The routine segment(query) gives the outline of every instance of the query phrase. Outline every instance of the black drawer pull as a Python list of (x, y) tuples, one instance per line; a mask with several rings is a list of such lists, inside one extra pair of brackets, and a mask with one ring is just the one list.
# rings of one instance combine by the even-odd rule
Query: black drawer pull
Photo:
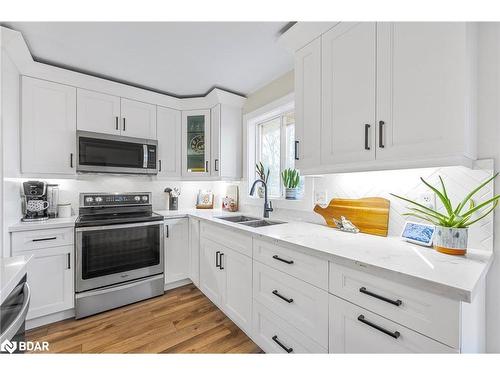
[(219, 268), (220, 270), (224, 270), (224, 268), (222, 264), (224, 253), (221, 252), (220, 255), (219, 264)]
[(216, 251), (215, 256), (215, 264), (217, 268), (220, 267), (219, 259), (220, 251)]
[(383, 296), (379, 295), (369, 291), (364, 287), (359, 288), (359, 292), (370, 296), (381, 300), (394, 305), (396, 306), (400, 306), (402, 303), (402, 301), (398, 299), (399, 300), (392, 300)]
[(277, 290), (273, 290), (272, 293), (273, 294), (276, 296), (289, 303), (292, 303), (293, 301), (293, 299), (291, 298), (287, 298), (281, 295)]
[(293, 352), (293, 348), (289, 348), (279, 341), (277, 335), (274, 335), (272, 338), (273, 341), (277, 343), (280, 347), (288, 353), (289, 353)]
[(274, 255), (273, 258), (274, 259), (275, 259), (279, 261), (283, 262), (287, 264), (292, 264), (295, 262), (292, 260), (286, 260), (282, 258), (281, 259), (278, 255)]
[(56, 240), (58, 238), (56, 237), (49, 237), (47, 238), (34, 239), (31, 241), (35, 242), (46, 241), (52, 240)]
[(379, 121), (379, 148), (384, 148), (385, 146), (383, 141), (384, 139), (383, 130), (385, 123), (384, 121)]
[(365, 136), (364, 142), (365, 140), (365, 144), (364, 146), (365, 150), (370, 150), (369, 141), (369, 131), (371, 126), (369, 124), (365, 124), (365, 133), (364, 138)]
[(357, 319), (361, 322), (386, 334), (394, 338), (394, 339), (398, 339), (400, 336), (400, 332), (396, 331), (392, 332), (380, 326), (365, 319), (364, 315), (359, 315)]

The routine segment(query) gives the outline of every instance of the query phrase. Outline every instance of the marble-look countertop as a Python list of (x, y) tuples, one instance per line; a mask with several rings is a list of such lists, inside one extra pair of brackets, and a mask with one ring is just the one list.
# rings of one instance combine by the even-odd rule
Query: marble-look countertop
[(21, 221), (8, 227), (8, 231), (11, 232), (38, 230), (54, 228), (69, 227), (74, 226), (77, 216), (72, 216), (68, 218), (53, 218), (42, 221), (25, 222)]
[(0, 306), (5, 301), (14, 288), (15, 288), (22, 278), (27, 272), (27, 266), (32, 256), (16, 256), (14, 257), (0, 258)]
[(493, 259), (493, 253), (489, 251), (469, 249), (465, 256), (453, 256), (440, 253), (433, 249), (405, 242), (398, 237), (383, 237), (364, 234), (360, 233), (356, 234), (343, 232), (323, 225), (294, 221), (272, 226), (254, 228), (218, 219), (219, 216), (240, 215), (244, 213), (230, 213), (219, 210), (187, 210), (183, 211), (156, 211), (167, 218), (174, 217), (191, 216), (246, 232), (258, 237), (275, 240), (283, 245), (292, 245), (295, 249), (353, 268), (361, 268), (366, 272), (398, 282), (457, 300), (471, 302), (478, 286), (488, 271)]

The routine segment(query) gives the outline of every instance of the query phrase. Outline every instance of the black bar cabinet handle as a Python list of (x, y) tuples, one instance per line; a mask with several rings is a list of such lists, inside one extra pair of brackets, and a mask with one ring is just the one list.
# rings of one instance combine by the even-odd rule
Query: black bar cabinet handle
[(219, 263), (219, 268), (220, 270), (224, 270), (224, 267), (222, 266), (224, 253), (221, 252), (220, 254)]
[(116, 130), (119, 130), (119, 118), (117, 115), (115, 118), (115, 124)]
[(208, 172), (209, 163), (208, 160), (205, 162), (205, 172)]
[(73, 153), (70, 153), (70, 168), (73, 168)]
[(277, 343), (280, 347), (288, 353), (289, 353), (293, 352), (293, 348), (289, 348), (279, 341), (277, 335), (274, 335), (272, 338), (273, 341)]
[(166, 231), (166, 238), (169, 238), (169, 225), (167, 225), (169, 224), (165, 225)]
[(215, 159), (214, 162), (214, 170), (217, 171), (218, 171), (218, 159)]
[(386, 334), (394, 338), (394, 339), (398, 339), (400, 336), (400, 332), (396, 331), (393, 332), (386, 329), (376, 324), (365, 319), (364, 315), (359, 315), (357, 319), (361, 322)]
[(394, 305), (396, 306), (400, 306), (402, 303), (402, 301), (398, 299), (396, 300), (392, 300), (388, 298), (377, 294), (367, 290), (365, 287), (361, 287), (359, 290), (359, 292), (370, 296), (381, 300)]
[(67, 269), (71, 269), (71, 255), (69, 252), (67, 255)]
[(385, 146), (383, 140), (383, 128), (385, 124), (385, 122), (383, 121), (379, 121), (379, 148), (384, 148)]
[(219, 258), (220, 251), (216, 251), (215, 256), (215, 263), (216, 267), (220, 267)]
[(161, 172), (161, 160), (158, 160), (159, 166), (159, 172)]
[(273, 294), (278, 297), (287, 302), (288, 303), (292, 303), (294, 301), (293, 298), (287, 298), (280, 294), (277, 290), (273, 290), (272, 293)]
[(288, 260), (281, 258), (277, 255), (275, 255), (274, 254), (273, 259), (283, 262), (287, 264), (292, 264), (295, 262), (292, 260)]
[(365, 150), (370, 150), (369, 141), (369, 131), (371, 126), (369, 124), (365, 124), (365, 147), (364, 145)]
[(123, 119), (123, 131), (126, 131), (126, 120), (124, 116)]
[(294, 146), (294, 154), (295, 154), (294, 158), (295, 160), (299, 160), (299, 149), (298, 151), (299, 142), (300, 141), (296, 140)]
[(34, 239), (31, 241), (35, 242), (45, 241), (54, 240), (58, 238), (56, 237), (46, 237), (48, 238), (44, 238)]

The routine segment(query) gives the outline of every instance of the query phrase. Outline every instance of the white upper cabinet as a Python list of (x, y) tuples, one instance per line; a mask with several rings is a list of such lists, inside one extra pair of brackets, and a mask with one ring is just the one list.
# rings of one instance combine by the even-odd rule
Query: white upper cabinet
[(198, 176), (205, 177), (210, 176), (211, 165), (210, 141), (211, 137), (210, 126), (211, 115), (210, 110), (194, 110), (190, 111), (182, 111), (182, 176)]
[(21, 115), (22, 119), (21, 130), (21, 173), (75, 174), (76, 132), (76, 88), (69, 86), (23, 76), (22, 81), (22, 92)]
[(121, 98), (121, 135), (125, 136), (148, 139), (156, 139), (156, 106), (152, 104), (137, 101), (123, 98)]
[[(376, 75), (376, 23), (368, 23), (343, 23), (324, 34), (321, 39), (322, 47), (322, 108), (321, 145), (321, 163), (330, 164), (355, 162), (375, 160), (374, 138)], [(309, 132), (307, 121), (304, 131)]]
[(377, 159), (386, 160), (442, 157), (460, 155), (476, 157), (466, 149), (466, 135), (469, 125), (467, 97), (473, 93), (472, 88), (468, 87), (470, 77), (467, 73), (469, 64), (468, 59), (474, 55), (468, 49), (467, 24), (451, 22), (442, 23), (436, 22), (416, 23), (411, 21), (401, 23), (379, 23), (377, 35), (377, 68), (378, 72), (377, 91)]
[(295, 115), (296, 119), (295, 132), (295, 164), (298, 169), (304, 169), (317, 166), (320, 162), (321, 101), (321, 39), (319, 37), (295, 53)]
[(233, 107), (223, 104), (218, 104), (211, 109), (211, 149), (211, 157), (210, 176), (228, 179), (232, 179), (241, 178), (242, 174), (242, 117), (241, 108)]
[(157, 109), (157, 128), (158, 150), (158, 177), (180, 177), (181, 173), (181, 147), (180, 143), (181, 137), (181, 112), (177, 110), (158, 106)]
[(101, 133), (120, 135), (120, 97), (109, 95), (93, 91), (77, 88), (77, 129)]

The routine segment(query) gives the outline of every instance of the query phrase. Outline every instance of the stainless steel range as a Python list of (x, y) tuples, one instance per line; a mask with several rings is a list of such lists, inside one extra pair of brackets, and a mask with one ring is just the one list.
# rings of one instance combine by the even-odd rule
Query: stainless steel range
[(79, 216), (75, 224), (76, 238), (76, 285), (75, 314), (77, 319), (107, 310), (163, 294), (164, 281), (163, 216), (152, 212), (151, 193), (81, 193)]

